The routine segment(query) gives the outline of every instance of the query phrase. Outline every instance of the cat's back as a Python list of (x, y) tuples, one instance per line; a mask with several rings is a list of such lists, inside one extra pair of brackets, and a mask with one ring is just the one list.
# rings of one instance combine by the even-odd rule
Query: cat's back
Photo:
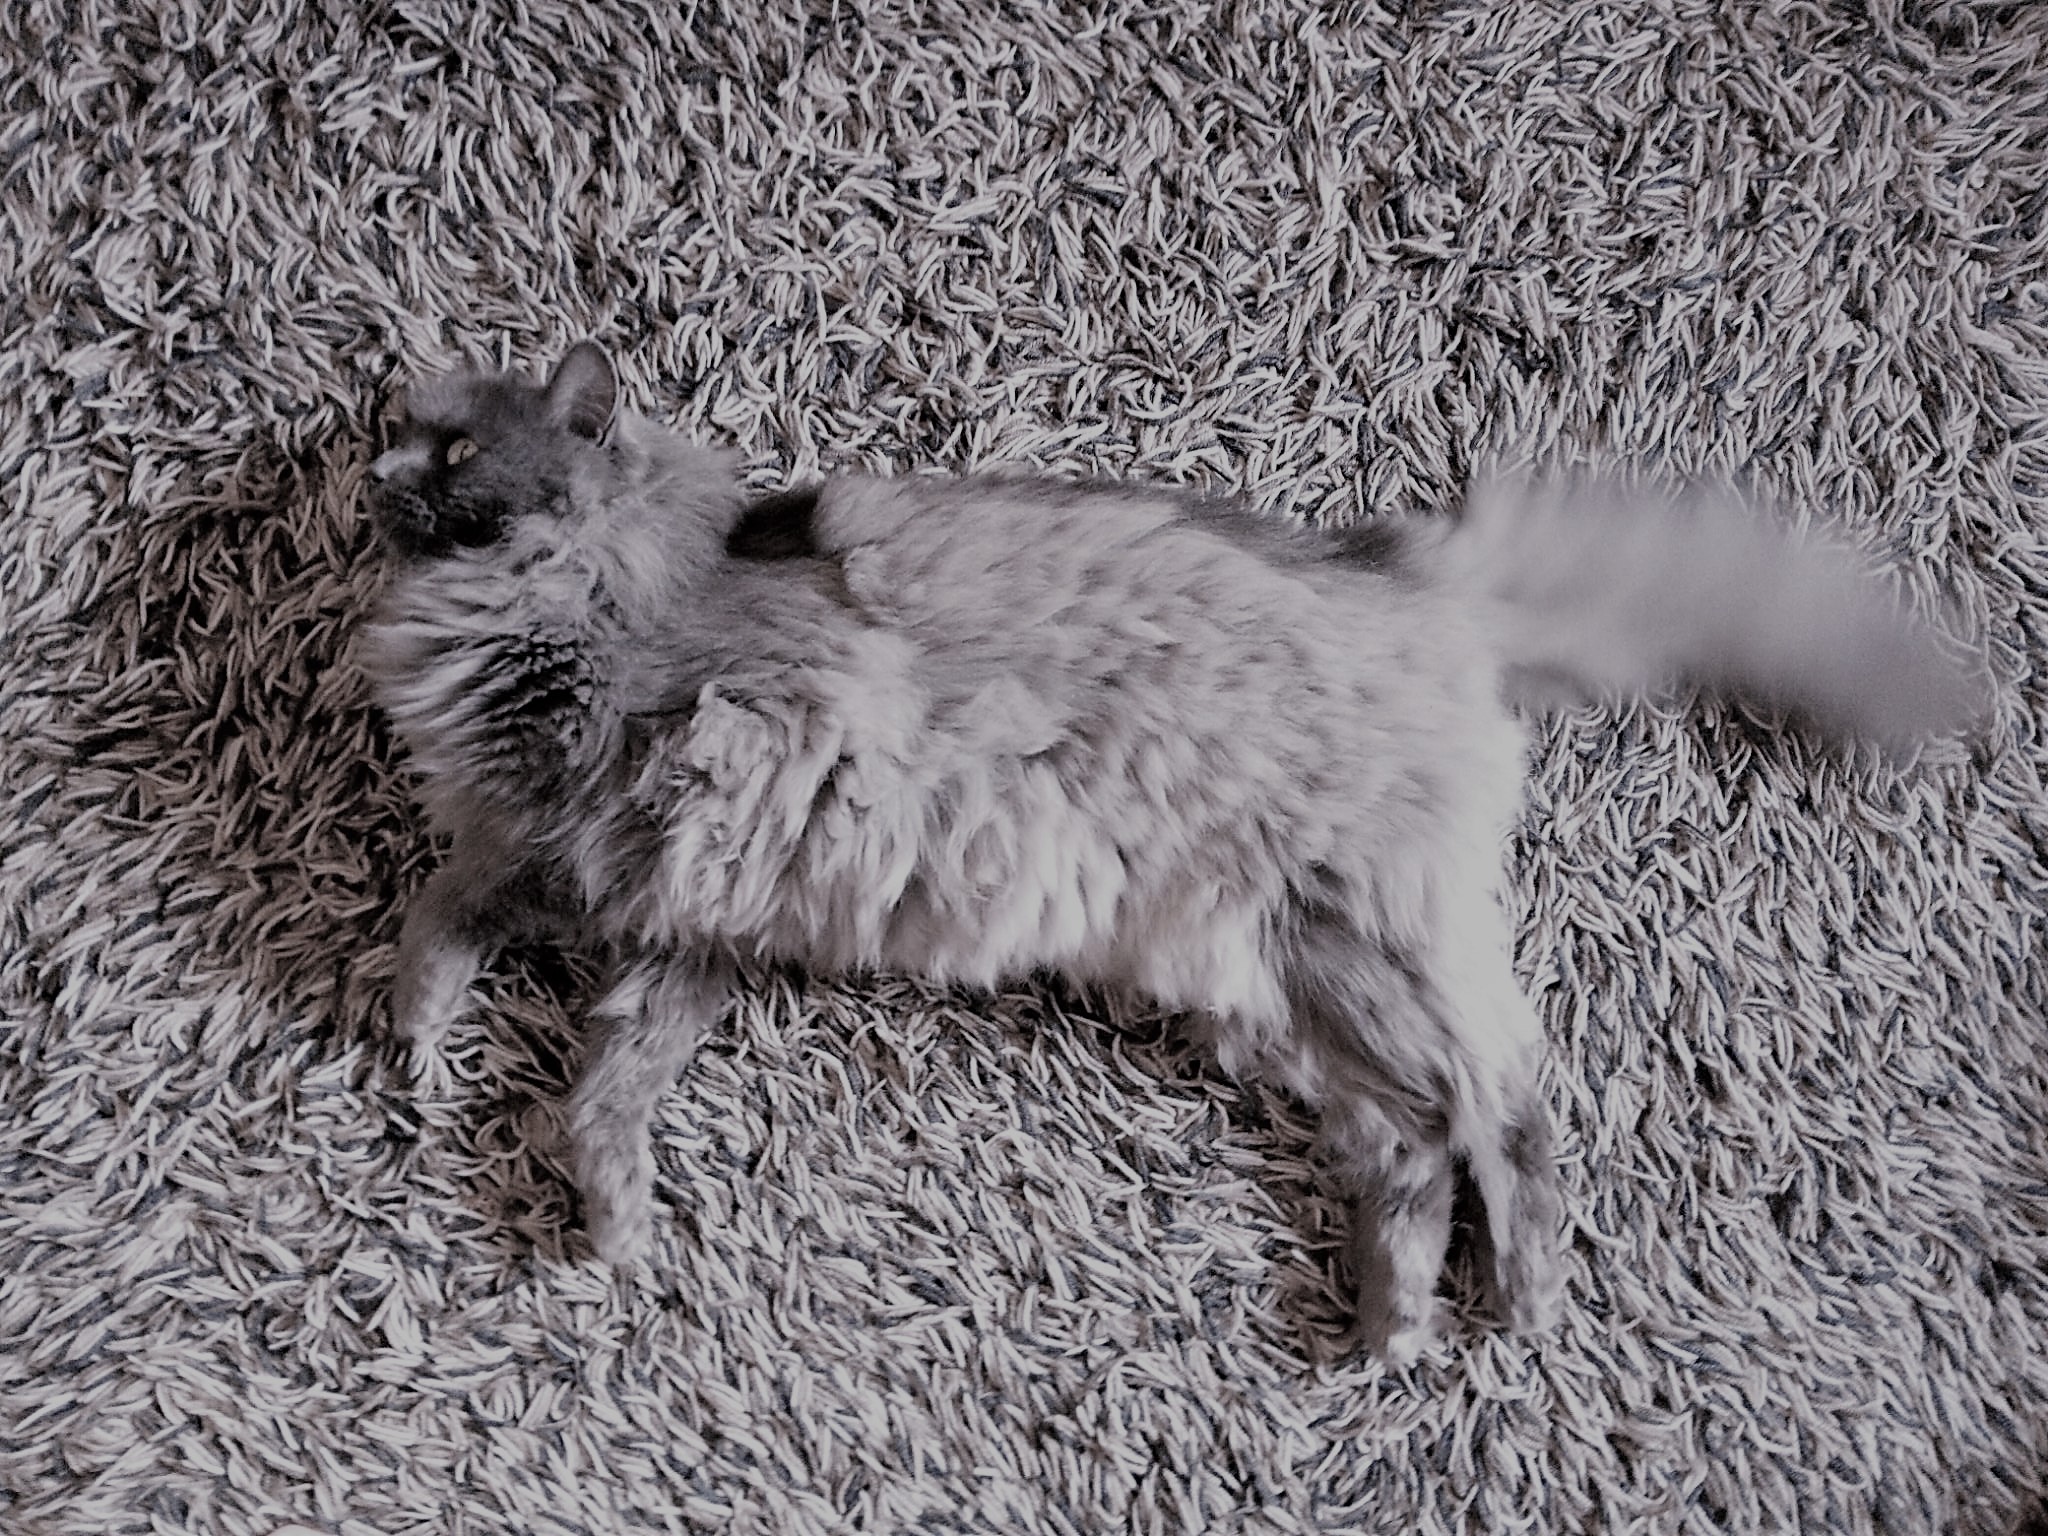
[(933, 477), (891, 481), (849, 479), (820, 488), (815, 515), (815, 542), (842, 574), (847, 599), (863, 621), (910, 637), (930, 690), (978, 692), (995, 673), (1010, 677), (1043, 705), (1061, 711), (1103, 704), (1136, 715), (1155, 702), (1170, 711), (1179, 732), (1200, 728), (1203, 701), (1229, 705), (1234, 729), (1245, 730), (1297, 699), (1335, 715), (1374, 671), (1383, 695), (1398, 673), (1418, 680), (1446, 665), (1470, 672), (1456, 616), (1392, 541), (1328, 538), (1168, 489), (994, 477), (950, 480)]
[[(1046, 817), (1113, 840), (1125, 868), (1152, 861), (1131, 844), (1149, 836), (1165, 880), (1210, 858), (1241, 862), (1256, 848), (1307, 861), (1367, 848), (1384, 828), (1413, 829), (1478, 798), (1491, 820), (1518, 786), (1522, 735), (1501, 702), (1499, 671), (1475, 616), (1430, 565), (1431, 529), (1359, 538), (1315, 533), (1170, 490), (1023, 480), (849, 481), (820, 490), (816, 535), (862, 625), (902, 645), (902, 680), (918, 701), (921, 768), (951, 781), (945, 804), (1052, 805)], [(846, 715), (901, 716), (849, 690)]]

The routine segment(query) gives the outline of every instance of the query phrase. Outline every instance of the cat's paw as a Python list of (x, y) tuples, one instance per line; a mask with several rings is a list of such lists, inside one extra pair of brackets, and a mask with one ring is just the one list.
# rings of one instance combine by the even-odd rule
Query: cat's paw
[(600, 1132), (578, 1128), (571, 1151), (573, 1178), (580, 1201), (586, 1237), (595, 1255), (605, 1263), (623, 1267), (644, 1252), (651, 1234), (653, 1211), (653, 1161), (650, 1153), (623, 1144)]
[(1507, 1136), (1504, 1166), (1511, 1178), (1496, 1177), (1495, 1188), (1486, 1193), (1491, 1219), (1497, 1206), (1502, 1218), (1482, 1232), (1483, 1250), (1489, 1260), (1491, 1303), (1500, 1320), (1518, 1335), (1541, 1334), (1554, 1326), (1561, 1312), (1566, 1268), (1561, 1231), (1561, 1196), (1558, 1177), (1540, 1121), (1533, 1118)]
[(1368, 1351), (1388, 1367), (1398, 1369), (1414, 1363), (1424, 1350), (1443, 1333), (1445, 1310), (1442, 1301), (1433, 1295), (1398, 1306), (1389, 1306), (1385, 1299), (1362, 1298), (1358, 1322), (1358, 1336)]
[(393, 1037), (408, 1049), (415, 1077), (422, 1074), (436, 1054), (440, 1041), (468, 1008), (469, 988), (480, 970), (475, 953), (452, 946), (433, 946), (414, 954), (402, 953), (390, 1000)]
[(642, 1202), (632, 1207), (591, 1213), (586, 1205), (586, 1238), (595, 1257), (602, 1262), (616, 1268), (628, 1266), (647, 1250), (652, 1227), (652, 1202)]
[(1494, 1300), (1503, 1322), (1517, 1335), (1545, 1334), (1556, 1326), (1562, 1307), (1564, 1273), (1559, 1257), (1548, 1249), (1525, 1247), (1495, 1257)]

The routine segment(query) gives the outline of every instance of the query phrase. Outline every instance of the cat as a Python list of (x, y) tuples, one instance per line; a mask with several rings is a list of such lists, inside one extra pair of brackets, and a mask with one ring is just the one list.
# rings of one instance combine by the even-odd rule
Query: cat
[(612, 968), (566, 1110), (569, 1163), (594, 1252), (621, 1263), (643, 1248), (652, 1214), (651, 1113), (752, 958), (838, 973), (892, 971), (986, 988), (1045, 969), (1181, 1010), (1229, 1074), (1274, 1084), (1312, 1109), (1354, 1220), (1346, 1255), (1363, 1340), (1390, 1362), (1411, 1361), (1440, 1325), (1437, 1290), (1461, 1165), (1482, 1202), (1486, 1284), (1505, 1324), (1541, 1332), (1560, 1306), (1562, 1210), (1538, 1076), (1539, 1022), (1512, 975), (1500, 870), (1524, 775), (1525, 731), (1513, 702), (1563, 688), (1617, 697), (1683, 678), (1776, 702), (1826, 729), (1905, 747), (1975, 719), (1983, 689), (1938, 632), (1910, 618), (1848, 560), (1743, 516), (1587, 494), (1478, 492), (1459, 516), (1318, 532), (1177, 490), (1005, 478), (844, 479), (750, 497), (733, 460), (622, 411), (612, 358), (586, 341), (545, 379), (462, 373), (421, 384), (370, 475), (390, 570), (364, 659), (450, 854), (404, 915), (392, 1004), (395, 1034), (423, 1059), (465, 1007), (470, 984), (501, 943), (544, 935), (586, 946)]

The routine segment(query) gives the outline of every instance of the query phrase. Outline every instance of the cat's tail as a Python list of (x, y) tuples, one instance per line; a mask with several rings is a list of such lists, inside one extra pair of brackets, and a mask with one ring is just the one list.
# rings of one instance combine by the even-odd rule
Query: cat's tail
[(1959, 642), (1909, 612), (1864, 565), (1839, 547), (1789, 534), (1728, 503), (1659, 503), (1596, 490), (1517, 490), (1495, 485), (1478, 490), (1439, 552), (1454, 583), (1481, 600), (1495, 632), (1499, 657), (1514, 681), (1539, 694), (1565, 683), (1578, 695), (1627, 696), (1684, 681), (1774, 704), (1831, 733), (1855, 735), (1898, 750), (1984, 722), (1991, 702), (1985, 669)]

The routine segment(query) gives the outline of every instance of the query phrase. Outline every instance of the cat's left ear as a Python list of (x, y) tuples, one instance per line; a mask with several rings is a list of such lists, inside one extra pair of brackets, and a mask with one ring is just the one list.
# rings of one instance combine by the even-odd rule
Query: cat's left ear
[(618, 381), (615, 367), (607, 351), (596, 342), (586, 340), (575, 345), (559, 364), (547, 386), (546, 396), (550, 415), (573, 432), (602, 444), (612, 428), (617, 407)]

